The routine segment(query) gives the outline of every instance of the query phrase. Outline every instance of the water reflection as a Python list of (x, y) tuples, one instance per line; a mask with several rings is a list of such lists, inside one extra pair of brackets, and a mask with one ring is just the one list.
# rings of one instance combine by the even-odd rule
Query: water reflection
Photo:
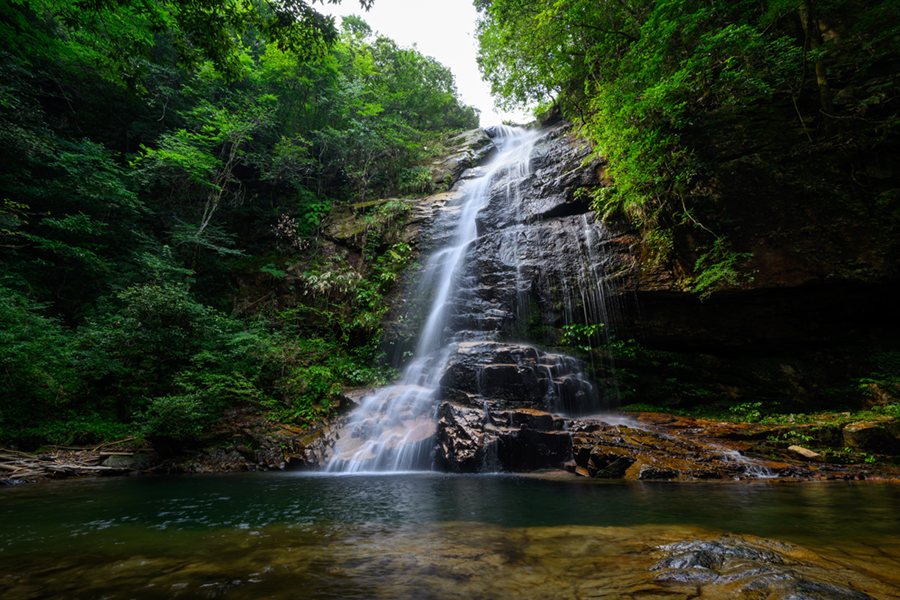
[(883, 581), (897, 581), (900, 524), (896, 511), (900, 494), (896, 486), (872, 484), (683, 484), (557, 480), (515, 476), (455, 476), (438, 474), (334, 476), (283, 474), (238, 475), (80, 481), (0, 490), (0, 586), (5, 598), (146, 597), (242, 597), (329, 598), (576, 597), (584, 580), (596, 585), (648, 585), (652, 548), (674, 540), (729, 531), (791, 541), (839, 557), (843, 564), (863, 564)]

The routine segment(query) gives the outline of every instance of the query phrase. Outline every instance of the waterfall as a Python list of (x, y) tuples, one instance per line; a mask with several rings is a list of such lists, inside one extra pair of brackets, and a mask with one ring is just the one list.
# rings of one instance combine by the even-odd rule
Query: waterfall
[[(429, 305), (412, 360), (399, 382), (365, 397), (338, 432), (334, 452), (325, 470), (333, 472), (425, 470), (431, 468), (439, 404), (449, 395), (483, 407), (484, 427), (491, 428), (489, 408), (500, 397), (559, 412), (583, 412), (597, 408), (597, 392), (581, 375), (579, 362), (567, 356), (539, 353), (534, 347), (500, 340), (527, 340), (522, 324), (536, 311), (565, 325), (577, 319), (606, 319), (598, 273), (603, 261), (597, 253), (596, 224), (580, 220), (555, 232), (555, 252), (565, 258), (546, 261), (541, 255), (548, 226), (528, 224), (529, 212), (523, 208), (523, 188), (534, 185), (533, 153), (542, 133), (500, 125), (488, 131), (497, 151), (490, 163), (476, 170), (477, 177), (463, 177), (456, 186), (457, 198), (446, 205), (436, 219), (451, 219), (453, 233), (443, 237), (443, 247), (433, 249), (424, 268), (416, 294)], [(539, 287), (551, 279), (563, 286), (563, 298), (551, 301), (560, 306), (538, 308)], [(510, 369), (517, 380), (509, 382)], [(560, 309), (565, 315), (549, 314)], [(532, 231), (543, 229), (536, 238)]]

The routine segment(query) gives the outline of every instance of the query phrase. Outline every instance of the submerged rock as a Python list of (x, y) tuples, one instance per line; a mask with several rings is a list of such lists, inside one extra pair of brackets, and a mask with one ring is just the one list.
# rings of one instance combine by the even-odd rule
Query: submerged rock
[(699, 589), (697, 595), (746, 599), (791, 600), (875, 600), (871, 595), (845, 585), (849, 575), (855, 574), (834, 565), (825, 565), (813, 554), (797, 546), (779, 541), (727, 534), (712, 540), (698, 540), (677, 542), (658, 547), (663, 556), (649, 569), (656, 572), (655, 581), (676, 588), (691, 586)]

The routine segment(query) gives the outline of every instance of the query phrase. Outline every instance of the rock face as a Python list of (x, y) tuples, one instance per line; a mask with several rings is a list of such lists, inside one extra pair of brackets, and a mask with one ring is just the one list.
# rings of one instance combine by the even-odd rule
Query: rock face
[(459, 473), (494, 472), (500, 471), (523, 472), (549, 468), (559, 468), (571, 455), (571, 437), (564, 429), (565, 421), (548, 413), (530, 409), (516, 409), (504, 411), (466, 407), (448, 402), (440, 404), (435, 465), (440, 470)]
[(484, 341), (457, 343), (439, 379), (440, 397), (446, 399), (466, 398), (468, 403), (488, 401), (494, 404), (507, 404), (569, 413), (596, 410), (598, 406), (594, 387), (581, 376), (582, 364), (570, 356), (538, 352), (536, 348), (516, 344)]
[[(454, 301), (447, 317), (447, 331), (454, 333), (444, 341), (465, 341), (468, 332), (477, 332), (476, 339), (518, 340), (545, 346), (560, 343), (560, 327), (577, 322), (606, 323), (617, 310), (616, 292), (619, 280), (636, 264), (629, 250), (635, 236), (613, 232), (595, 218), (582, 194), (604, 183), (601, 161), (585, 162), (591, 151), (562, 125), (543, 134), (534, 147), (526, 170), (518, 173), (513, 166), (500, 170), (494, 177), (507, 183), (493, 186), (488, 199), (476, 216), (477, 236), (460, 269)], [(460, 185), (484, 174), (481, 167), (462, 172), (459, 183), (449, 192), (425, 199), (410, 226), (420, 232), (419, 248), (425, 255), (448, 245), (461, 210)], [(385, 329), (386, 344), (398, 347), (415, 338), (422, 320), (426, 317), (430, 291), (411, 285), (390, 313)], [(421, 273), (413, 272), (410, 279), (421, 279)]]
[(459, 177), (462, 172), (483, 162), (494, 148), (492, 141), (482, 128), (463, 132), (444, 141), (444, 145), (448, 148), (448, 153), (429, 162), (428, 165), (431, 170), (433, 184), (450, 187)]
[(553, 414), (576, 412), (597, 406), (594, 387), (581, 376), (581, 364), (571, 357), (542, 353), (532, 347), (507, 343), (480, 341), (455, 343), (439, 379), (437, 418), (437, 439), (434, 463), (437, 468), (453, 472), (526, 471), (561, 468), (571, 457), (572, 444), (568, 420)]

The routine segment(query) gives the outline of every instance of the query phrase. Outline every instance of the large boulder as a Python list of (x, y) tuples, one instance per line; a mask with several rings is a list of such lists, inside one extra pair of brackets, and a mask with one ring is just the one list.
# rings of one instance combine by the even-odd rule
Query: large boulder
[(872, 421), (862, 421), (849, 424), (845, 426), (842, 432), (844, 442), (848, 447), (866, 452), (871, 452), (885, 454), (895, 454), (900, 453), (900, 440), (896, 435), (900, 430), (900, 422), (892, 418), (886, 418)]
[(464, 398), (489, 401), (494, 405), (537, 408), (559, 412), (574, 413), (596, 411), (599, 405), (594, 386), (581, 376), (581, 363), (572, 357), (556, 354), (542, 353), (530, 346), (489, 341), (458, 342), (439, 379), (439, 394), (441, 398), (459, 401)]
[(571, 456), (571, 437), (565, 430), (565, 421), (548, 413), (534, 410), (520, 409), (493, 412), (488, 408), (467, 407), (445, 401), (438, 409), (438, 427), (435, 466), (441, 470), (459, 473), (490, 472), (502, 471), (521, 472), (543, 469), (560, 469)]

